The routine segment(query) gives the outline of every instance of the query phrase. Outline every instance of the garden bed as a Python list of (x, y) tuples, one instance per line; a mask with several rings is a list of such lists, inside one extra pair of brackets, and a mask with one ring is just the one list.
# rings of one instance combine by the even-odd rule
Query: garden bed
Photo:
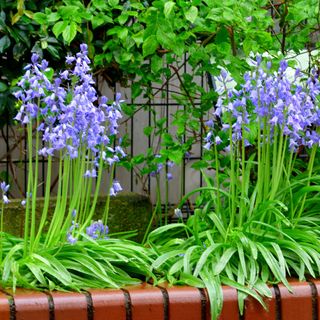
[[(0, 290), (0, 320), (29, 320), (36, 318), (40, 320), (140, 320), (148, 319), (157, 320), (203, 320), (210, 319), (210, 305), (206, 290), (185, 286), (170, 287), (163, 285), (155, 287), (148, 284), (143, 284), (139, 286), (134, 286), (119, 290), (108, 289), (102, 290), (90, 290), (80, 293), (45, 292), (45, 293), (18, 289), (14, 295), (9, 291)], [(258, 302), (251, 298), (246, 299), (245, 306), (245, 313), (241, 316), (238, 311), (237, 293), (235, 289), (227, 286), (223, 286), (224, 303), (222, 312), (219, 319), (224, 320), (242, 319), (249, 320), (261, 319), (266, 320), (291, 320), (295, 319), (304, 320), (314, 320), (320, 318), (319, 297), (320, 281), (299, 282), (292, 279), (291, 284), (293, 291), (292, 295), (282, 284), (272, 286), (273, 298), (265, 300), (270, 311), (265, 311)]]

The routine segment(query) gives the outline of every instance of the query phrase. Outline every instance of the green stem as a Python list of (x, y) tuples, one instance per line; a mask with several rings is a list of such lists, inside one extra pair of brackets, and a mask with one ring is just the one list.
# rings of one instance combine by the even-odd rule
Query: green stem
[(0, 264), (1, 266), (3, 255), (3, 244), (4, 238), (3, 227), (4, 211), (4, 202), (2, 201), (1, 209), (1, 213), (0, 214), (1, 214), (0, 227), (1, 238), (0, 245)]
[(168, 223), (168, 209), (169, 193), (169, 186), (168, 179), (166, 179), (165, 182), (165, 225), (169, 224)]
[(30, 196), (32, 188), (33, 182), (33, 166), (32, 159), (33, 155), (32, 140), (32, 122), (27, 123), (27, 135), (28, 143), (27, 141), (28, 149), (28, 157), (29, 155), (28, 164), (28, 180), (26, 196), (25, 222), (24, 225), (24, 247), (23, 254), (24, 252), (24, 257), (26, 257), (29, 251), (28, 244), (29, 246), (29, 238), (30, 216)]
[(109, 180), (109, 186), (108, 191), (105, 208), (103, 216), (103, 220), (102, 220), (105, 225), (107, 225), (108, 221), (109, 210), (110, 202), (111, 194), (110, 196), (110, 192), (113, 182), (113, 178), (115, 169), (115, 165), (114, 163), (111, 167), (111, 170)]
[[(91, 208), (88, 215), (85, 220), (80, 229), (81, 233), (87, 226), (90, 223), (95, 212), (95, 209), (99, 194), (103, 171), (103, 159), (102, 154), (104, 150), (104, 148), (102, 145), (100, 153), (99, 166), (98, 174), (93, 201), (91, 205)], [(86, 196), (87, 196), (85, 207), (85, 212), (87, 212), (87, 204), (89, 200), (90, 202), (91, 196), (91, 191), (92, 181), (88, 181), (88, 188)], [(113, 165), (111, 171), (112, 171), (111, 176), (113, 180), (114, 168), (113, 170)], [(111, 182), (112, 184), (112, 179)]]
[[(65, 218), (65, 214), (66, 210), (68, 195), (70, 175), (70, 158), (66, 155), (63, 160), (63, 174), (59, 175), (59, 177), (62, 177), (62, 182), (60, 200), (59, 208), (55, 212), (52, 219), (46, 241), (46, 246), (50, 247), (56, 244), (59, 240), (61, 236), (61, 228)], [(57, 201), (58, 203), (58, 198)]]
[(157, 202), (161, 203), (160, 204), (160, 206), (158, 208), (158, 222), (161, 227), (162, 225), (162, 218), (161, 201), (162, 203), (161, 199), (161, 195), (160, 182), (160, 177), (158, 174), (156, 177), (157, 188), (156, 186), (157, 198)]
[(277, 192), (283, 175), (282, 176), (283, 170), (283, 161), (285, 154), (288, 151), (286, 150), (287, 144), (287, 139), (285, 139), (283, 133), (283, 129), (281, 129), (279, 136), (280, 137), (278, 143), (276, 147), (277, 152), (277, 157), (274, 170), (274, 174), (272, 184), (269, 200), (274, 200), (275, 196)]
[(256, 207), (257, 207), (262, 200), (262, 196), (263, 184), (262, 186), (263, 178), (263, 164), (262, 159), (261, 140), (261, 120), (259, 116), (258, 119), (258, 128), (257, 147), (257, 155), (258, 161), (257, 165), (258, 171), (257, 184), (257, 188)]
[[(33, 245), (35, 240), (36, 217), (36, 202), (37, 198), (38, 178), (39, 156), (38, 152), (39, 148), (39, 132), (36, 128), (36, 141), (35, 150), (36, 150), (35, 155), (35, 159), (34, 178), (32, 196), (31, 226), (30, 235), (30, 251), (32, 252)], [(39, 125), (39, 116), (36, 121), (36, 127), (37, 129)]]
[(267, 118), (265, 118), (265, 123), (266, 139), (265, 137), (266, 148), (265, 153), (266, 151), (265, 158), (265, 178), (264, 195), (264, 199), (267, 199), (270, 189), (270, 153), (271, 143), (270, 139), (271, 139), (270, 125), (267, 124)]
[[(158, 207), (159, 203), (157, 200), (156, 205), (153, 211), (147, 227), (145, 232), (144, 235), (142, 242), (142, 245), (144, 245), (146, 241), (148, 236), (153, 222), (158, 211)], [(161, 208), (161, 205), (160, 206)]]
[[(317, 149), (317, 145), (313, 145), (309, 161), (307, 171), (308, 169), (308, 174), (307, 187), (310, 186), (310, 180), (312, 175), (314, 163), (315, 158)], [(294, 227), (297, 224), (304, 210), (305, 200), (306, 202), (307, 193), (305, 193), (303, 197), (302, 201), (299, 207), (300, 207), (298, 214), (295, 220)]]
[(63, 236), (67, 233), (67, 230), (70, 226), (71, 222), (73, 218), (72, 215), (72, 210), (76, 210), (77, 214), (76, 219), (78, 222), (81, 217), (81, 212), (78, 211), (79, 205), (80, 200), (83, 194), (85, 194), (85, 189), (82, 189), (82, 184), (85, 167), (85, 160), (84, 147), (77, 158), (72, 160), (72, 168), (73, 176), (73, 182), (72, 193), (70, 193), (68, 212), (62, 227), (61, 232)]
[(235, 218), (236, 204), (236, 196), (235, 192), (236, 186), (235, 165), (235, 160), (232, 139), (232, 122), (231, 115), (230, 113), (229, 120), (229, 126), (230, 124), (229, 132), (230, 152), (230, 189), (231, 197), (229, 201), (231, 201), (231, 203), (230, 220), (228, 229), (232, 229), (234, 225)]
[(153, 211), (149, 222), (143, 238), (142, 243), (143, 244), (145, 244), (147, 238), (150, 231), (150, 229), (155, 218), (158, 213), (158, 217), (160, 211), (160, 221), (161, 219), (161, 213), (162, 215), (161, 208), (161, 199), (160, 184), (160, 180), (158, 176), (157, 177), (157, 198), (156, 205)]
[[(279, 134), (278, 130), (278, 126), (275, 126), (274, 130), (273, 147), (272, 164), (272, 178), (271, 176), (272, 181), (275, 179), (277, 170), (277, 161), (276, 163), (277, 158), (277, 154), (279, 151), (277, 147), (278, 146)], [(272, 191), (272, 186), (271, 189)]]
[(43, 229), (47, 220), (48, 211), (50, 200), (50, 193), (51, 181), (52, 161), (52, 156), (49, 155), (48, 158), (47, 173), (45, 191), (44, 205), (43, 209), (40, 223), (39, 227), (34, 243), (33, 250), (36, 250), (37, 247), (42, 234)]
[(214, 147), (215, 165), (216, 171), (215, 175), (216, 181), (217, 194), (216, 201), (217, 212), (220, 218), (221, 216), (222, 218), (225, 224), (225, 215), (222, 214), (221, 209), (221, 205), (220, 188), (219, 169), (219, 164), (218, 153), (216, 144), (215, 142)]
[(195, 239), (195, 243), (196, 241), (197, 245), (202, 246), (202, 243), (199, 237), (199, 221), (200, 221), (199, 217), (199, 213), (201, 213), (201, 209), (195, 209), (194, 213), (193, 228), (193, 234)]
[(244, 127), (242, 124), (242, 136), (241, 155), (241, 169), (242, 175), (241, 173), (242, 178), (241, 185), (241, 194), (239, 220), (239, 227), (241, 227), (243, 223), (245, 213), (246, 213), (245, 199), (245, 195), (246, 177), (245, 158), (245, 152), (244, 133)]
[(58, 180), (58, 185), (57, 196), (56, 201), (55, 208), (47, 234), (44, 245), (46, 246), (48, 245), (49, 237), (52, 233), (52, 230), (54, 226), (52, 222), (54, 220), (60, 209), (61, 202), (62, 184), (62, 176), (63, 168), (62, 151), (60, 151), (59, 160)]
[[(179, 204), (177, 208), (181, 209), (184, 204), (188, 199), (190, 196), (198, 192), (209, 190), (207, 191), (217, 191), (217, 188), (213, 187), (199, 187), (194, 189), (185, 195), (184, 195)], [(227, 192), (222, 189), (220, 189), (220, 193), (229, 198), (232, 196)]]

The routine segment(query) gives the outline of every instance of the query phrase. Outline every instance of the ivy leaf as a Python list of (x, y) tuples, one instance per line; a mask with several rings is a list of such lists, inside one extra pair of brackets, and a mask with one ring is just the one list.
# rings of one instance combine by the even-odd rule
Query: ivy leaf
[(71, 22), (64, 30), (62, 34), (63, 35), (63, 39), (69, 44), (75, 38), (77, 31), (77, 24), (75, 22)]
[(92, 25), (93, 30), (94, 29), (98, 27), (107, 23), (113, 23), (113, 22), (112, 18), (102, 13), (97, 13), (99, 14), (94, 15), (91, 21)]
[(64, 31), (67, 26), (67, 22), (65, 21), (60, 21), (58, 22), (54, 25), (52, 30), (56, 38)]
[(0, 40), (0, 53), (3, 53), (6, 49), (10, 47), (11, 42), (9, 37), (7, 35), (3, 36)]
[(33, 15), (33, 18), (38, 24), (42, 25), (47, 23), (47, 15), (41, 12), (37, 12)]
[(173, 139), (171, 135), (167, 133), (164, 133), (162, 136), (163, 141), (163, 145), (166, 146), (170, 146), (174, 145), (174, 143)]
[(206, 18), (206, 19), (210, 19), (216, 21), (217, 21), (221, 20), (221, 16), (223, 12), (222, 8), (212, 8), (208, 14)]
[(127, 13), (123, 13), (118, 17), (118, 21), (120, 25), (124, 25), (127, 21), (129, 16)]
[(141, 86), (137, 83), (134, 82), (131, 87), (131, 92), (133, 100), (134, 99), (138, 97), (142, 92)]
[(192, 23), (194, 23), (198, 15), (198, 8), (194, 6), (191, 6), (187, 12), (185, 12), (185, 15), (186, 19)]
[(25, 14), (28, 18), (33, 19), (33, 17), (34, 13), (32, 11), (28, 10), (24, 10), (24, 16)]
[(119, 0), (108, 0), (109, 5), (112, 7), (114, 7), (118, 5), (119, 4)]
[(57, 48), (51, 45), (47, 45), (49, 46), (46, 48), (49, 53), (56, 59), (59, 59), (60, 57), (59, 50), (58, 52)]
[(249, 37), (248, 38), (247, 36), (243, 42), (243, 50), (246, 55), (249, 55), (251, 51), (256, 52), (257, 50), (257, 42)]
[(42, 48), (43, 50), (47, 48), (48, 46), (48, 42), (46, 40), (42, 39), (40, 41), (41, 46), (41, 50)]
[(57, 12), (54, 12), (50, 13), (48, 16), (47, 14), (47, 18), (48, 22), (54, 22), (58, 20), (59, 20), (60, 16)]
[(11, 22), (12, 26), (13, 25), (19, 21), (22, 16), (18, 13), (17, 13), (12, 17)]
[(131, 160), (132, 164), (136, 165), (139, 164), (143, 163), (145, 159), (144, 155), (142, 154), (141, 154), (134, 156)]
[(201, 160), (194, 162), (191, 166), (192, 168), (197, 170), (204, 169), (208, 168), (209, 164), (207, 161), (203, 160)]
[(173, 32), (167, 26), (163, 25), (159, 25), (159, 27), (156, 35), (159, 42), (165, 49), (170, 49), (174, 50), (177, 44), (176, 42), (177, 38)]
[(228, 21), (232, 21), (234, 18), (234, 12), (229, 8), (225, 8), (223, 11), (222, 15), (225, 20)]
[(157, 73), (163, 66), (163, 62), (162, 58), (157, 55), (153, 55), (151, 59), (151, 70), (155, 73)]
[(175, 5), (176, 4), (172, 1), (169, 1), (165, 3), (164, 8), (164, 14), (167, 19), (168, 17), (172, 11)]
[(158, 43), (157, 39), (155, 35), (151, 35), (146, 39), (145, 40), (142, 47), (143, 52), (143, 56), (147, 56), (153, 54), (156, 50), (158, 47)]
[(7, 84), (1, 81), (0, 82), (0, 92), (5, 92), (8, 88), (8, 86), (6, 85)]
[(107, 6), (105, 0), (93, 0), (92, 2), (93, 6), (101, 10), (103, 10), (107, 8)]
[(135, 42), (137, 46), (138, 46), (143, 43), (143, 40), (144, 30), (142, 30), (137, 33), (133, 35), (132, 34), (132, 38)]
[(119, 38), (119, 39), (124, 40), (127, 38), (128, 34), (128, 29), (124, 27), (125, 28), (120, 28), (117, 33), (117, 34)]
[(77, 16), (78, 16), (79, 7), (73, 5), (70, 5), (66, 6), (61, 6), (58, 11), (61, 16), (64, 20), (71, 19)]
[(171, 152), (171, 149), (168, 153), (168, 156), (169, 160), (173, 161), (174, 163), (178, 164), (182, 161), (184, 154), (181, 150), (172, 150)]
[(143, 131), (146, 136), (150, 136), (153, 130), (153, 127), (149, 126), (148, 126), (144, 128)]

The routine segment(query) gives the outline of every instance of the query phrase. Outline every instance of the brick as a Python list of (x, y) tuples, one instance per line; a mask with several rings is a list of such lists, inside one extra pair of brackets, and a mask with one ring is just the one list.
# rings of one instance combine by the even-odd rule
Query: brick
[(319, 318), (320, 320), (320, 280), (312, 280), (312, 282), (314, 285), (317, 292), (316, 293), (317, 297), (314, 298), (316, 298), (314, 302), (315, 302), (316, 306), (316, 312), (318, 313), (316, 317), (314, 318)]
[(0, 319), (3, 320), (9, 320), (10, 318), (10, 307), (8, 297), (6, 294), (0, 292)]
[(132, 312), (132, 320), (150, 320), (148, 319), (157, 320), (163, 320), (165, 310), (163, 293), (159, 288), (146, 284), (142, 284), (141, 286), (131, 287), (126, 288), (126, 289), (130, 296)]
[(201, 296), (200, 291), (196, 288), (189, 287), (185, 286), (177, 286), (173, 287), (167, 287), (166, 289), (168, 294), (169, 300), (169, 320), (180, 320), (182, 319), (187, 320), (197, 320), (202, 318), (202, 311), (201, 306), (202, 308)]
[(15, 305), (16, 315), (16, 320), (35, 320), (33, 319), (42, 320), (49, 320), (49, 308), (48, 299), (47, 295), (41, 292), (21, 289), (17, 289), (13, 296)]
[(223, 306), (221, 314), (219, 318), (219, 320), (226, 320), (237, 319), (239, 318), (238, 301), (237, 294), (237, 290), (231, 287), (223, 286)]
[(87, 307), (87, 300), (85, 295), (81, 293), (67, 292), (69, 293), (57, 292), (52, 292), (51, 295), (53, 300), (54, 308), (55, 320), (88, 320)]
[(264, 309), (262, 305), (255, 299), (251, 297), (248, 297), (245, 302), (245, 320), (257, 320), (255, 319), (264, 320), (276, 320), (277, 312), (276, 306), (275, 293), (274, 288), (271, 288), (272, 294), (272, 298), (265, 298), (264, 301), (266, 303), (267, 309)]
[(126, 320), (126, 315), (125, 300), (124, 293), (120, 290), (107, 289), (103, 290), (98, 290), (89, 290), (92, 299), (93, 305), (94, 316), (94, 320)]
[(278, 286), (280, 291), (281, 299), (281, 308), (282, 320), (289, 320), (296, 319), (311, 320), (313, 319), (312, 314), (312, 299), (311, 288), (309, 284), (305, 282), (293, 281), (289, 281), (293, 291), (291, 294), (284, 285), (280, 284)]

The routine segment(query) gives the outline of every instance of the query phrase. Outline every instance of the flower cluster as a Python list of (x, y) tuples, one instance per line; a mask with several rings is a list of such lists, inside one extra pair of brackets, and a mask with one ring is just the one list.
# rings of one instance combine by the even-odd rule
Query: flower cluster
[(67, 242), (69, 242), (71, 244), (75, 244), (77, 241), (77, 239), (74, 235), (75, 231), (79, 228), (79, 224), (75, 222), (76, 214), (76, 210), (74, 209), (71, 214), (72, 216), (71, 226), (68, 231), (67, 234)]
[(4, 204), (8, 204), (10, 201), (7, 196), (7, 193), (10, 187), (9, 183), (8, 186), (4, 181), (0, 183), (0, 188), (2, 192), (2, 199)]
[(110, 196), (114, 196), (119, 192), (123, 190), (118, 180), (113, 180), (113, 182), (112, 187), (111, 187), (109, 192)]
[[(156, 169), (151, 172), (150, 175), (152, 177), (156, 177), (167, 165), (167, 168), (171, 168), (174, 167), (174, 163), (171, 161), (167, 161), (166, 164), (164, 164), (161, 162), (157, 163), (156, 165)], [(167, 172), (166, 177), (169, 181), (173, 179), (173, 176), (171, 172)], [(161, 159), (161, 155), (155, 155), (156, 160), (157, 159)]]
[(97, 220), (99, 221), (94, 221), (90, 226), (86, 228), (86, 234), (91, 238), (96, 240), (101, 239), (108, 239), (108, 236), (109, 230), (108, 226), (103, 224), (101, 220)]
[(67, 56), (66, 61), (69, 68), (52, 79), (49, 78), (48, 64), (46, 60), (40, 61), (38, 54), (33, 54), (31, 63), (26, 68), (26, 72), (19, 84), (22, 89), (14, 95), (23, 102), (15, 119), (26, 125), (33, 119), (37, 119), (38, 131), (42, 132), (44, 147), (38, 151), (43, 156), (53, 155), (57, 151), (73, 159), (81, 155), (86, 157), (93, 165), (83, 173), (85, 177), (97, 177), (96, 169), (99, 165), (100, 156), (109, 166), (126, 155), (120, 146), (110, 147), (115, 142), (110, 138), (118, 133), (118, 122), (121, 117), (121, 95), (117, 93), (114, 103), (108, 104), (108, 99), (103, 96), (98, 98), (91, 72), (87, 49), (87, 45), (82, 44), (76, 56)]
[[(105, 239), (109, 239), (108, 238), (109, 229), (108, 226), (103, 224), (101, 220), (97, 220), (99, 221), (93, 221), (86, 229), (86, 235), (95, 240)], [(72, 219), (70, 228), (68, 229), (67, 236), (67, 242), (73, 245), (74, 244), (78, 241), (79, 223), (76, 223), (76, 210), (74, 209), (71, 214), (72, 215)]]
[[(269, 125), (271, 143), (275, 132), (280, 132), (288, 138), (290, 150), (295, 150), (300, 146), (305, 146), (310, 147), (315, 144), (319, 144), (320, 138), (314, 127), (320, 124), (320, 113), (317, 103), (317, 97), (320, 92), (320, 85), (317, 74), (314, 71), (310, 77), (305, 82), (301, 72), (297, 69), (294, 76), (291, 80), (287, 62), (282, 60), (278, 71), (273, 73), (270, 70), (272, 63), (268, 62), (266, 68), (262, 68), (261, 58), (257, 57), (256, 68), (251, 72), (244, 73), (244, 81), (239, 90), (226, 88), (228, 80), (224, 73), (219, 78), (223, 85), (223, 90), (220, 90), (220, 95), (217, 102), (214, 116), (219, 117), (222, 121), (222, 130), (228, 132), (232, 129), (232, 142), (243, 141), (245, 145), (249, 144), (247, 132), (250, 132), (250, 124), (255, 123), (259, 124), (261, 129)], [(212, 125), (205, 139), (205, 148), (209, 149), (213, 143), (219, 144), (221, 141), (219, 137), (214, 135)]]

